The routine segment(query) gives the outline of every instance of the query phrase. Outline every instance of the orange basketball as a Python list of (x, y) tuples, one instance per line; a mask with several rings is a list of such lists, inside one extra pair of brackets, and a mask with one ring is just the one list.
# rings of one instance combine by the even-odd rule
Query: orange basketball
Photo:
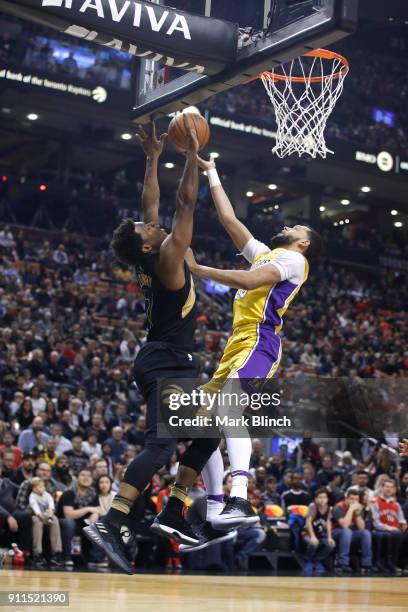
[(210, 138), (210, 128), (205, 118), (200, 113), (184, 112), (175, 116), (170, 123), (168, 131), (169, 137), (174, 147), (179, 151), (184, 152), (188, 149), (189, 127), (195, 128), (197, 135), (200, 150), (206, 146)]

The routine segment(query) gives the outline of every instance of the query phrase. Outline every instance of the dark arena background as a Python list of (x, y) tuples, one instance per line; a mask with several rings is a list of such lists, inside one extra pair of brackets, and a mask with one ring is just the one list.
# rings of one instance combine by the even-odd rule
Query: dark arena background
[[(408, 447), (402, 441), (408, 437), (408, 4), (400, 0), (261, 0), (175, 0), (171, 9), (159, 2), (112, 0), (0, 0), (0, 605), (21, 610), (61, 606), (92, 612), (162, 609), (174, 611), (284, 612), (404, 612), (408, 602)], [(141, 222), (146, 158), (137, 137), (138, 123), (150, 135), (149, 119), (154, 117), (158, 136), (166, 131), (173, 114), (193, 107), (207, 120), (212, 134), (200, 156), (213, 159), (237, 216), (257, 240), (267, 244), (285, 228), (313, 228), (322, 236), (323, 252), (310, 266), (310, 277), (284, 316), (280, 365), (271, 381), (284, 397), (280, 413), (293, 417), (293, 429), (278, 428), (252, 437), (247, 494), (255, 521), (241, 525), (223, 542), (184, 553), (176, 540), (162, 538), (149, 528), (173, 494), (183, 456), (194, 444), (183, 437), (133, 505), (131, 528), (122, 528), (123, 547), (134, 576), (125, 576), (82, 530), (104, 520), (132, 462), (144, 452), (147, 408), (142, 388), (134, 381), (134, 361), (147, 344), (149, 311), (133, 268), (120, 262), (110, 246), (114, 232), (124, 218)], [(194, 276), (196, 307), (193, 359), (199, 364), (197, 387), (209, 382), (216, 371), (232, 331), (234, 297), (247, 299), (252, 287), (199, 276)], [(318, 58), (317, 97), (307, 111), (304, 99), (282, 119), (283, 97), (274, 106), (257, 75), (273, 69), (283, 76), (294, 59), (322, 46), (347, 59), (350, 70), (340, 61), (334, 80)], [(207, 176), (200, 172), (192, 245), (197, 263), (224, 271), (244, 271), (249, 267), (219, 222)], [(168, 140), (157, 162), (160, 191), (159, 226), (171, 232), (179, 185), (186, 159)], [(206, 490), (200, 474), (182, 501), (205, 512)], [(233, 478), (225, 439), (221, 440), (223, 491), (228, 508)], [(332, 100), (337, 86), (345, 87), (330, 111), (322, 108), (322, 96)], [(38, 506), (42, 486), (51, 499), (54, 510)], [(289, 106), (305, 84), (283, 82), (294, 91)], [(162, 297), (161, 312), (171, 307)], [(280, 318), (289, 304), (284, 296)]]

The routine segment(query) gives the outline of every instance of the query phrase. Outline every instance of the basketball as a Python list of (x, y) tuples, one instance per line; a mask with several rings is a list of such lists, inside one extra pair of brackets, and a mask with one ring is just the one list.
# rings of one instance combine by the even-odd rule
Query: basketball
[(201, 150), (208, 144), (210, 137), (210, 128), (208, 123), (204, 117), (201, 114), (192, 112), (184, 112), (177, 115), (172, 120), (169, 125), (168, 134), (173, 146), (179, 151), (184, 152), (188, 149), (189, 129), (190, 127), (195, 128), (199, 144), (199, 150)]

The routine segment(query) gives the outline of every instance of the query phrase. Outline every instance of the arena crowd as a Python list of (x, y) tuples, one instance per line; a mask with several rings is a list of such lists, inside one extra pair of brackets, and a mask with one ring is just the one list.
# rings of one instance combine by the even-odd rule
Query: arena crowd
[[(34, 566), (88, 564), (92, 567), (106, 567), (106, 562), (81, 536), (81, 527), (105, 513), (128, 464), (143, 446), (145, 406), (137, 388), (132, 383), (132, 363), (145, 339), (143, 301), (130, 271), (118, 266), (109, 255), (107, 240), (97, 243), (88, 238), (29, 232), (5, 226), (0, 232), (0, 466), (0, 538), (5, 547), (15, 541)], [(254, 440), (249, 498), (260, 514), (260, 525), (251, 530), (241, 530), (234, 546), (215, 547), (204, 555), (192, 554), (182, 560), (176, 546), (150, 538), (148, 523), (165, 500), (185, 444), (181, 443), (168, 466), (155, 476), (150, 488), (135, 509), (129, 553), (138, 567), (166, 566), (177, 570), (183, 565), (194, 568), (245, 569), (252, 552), (277, 546), (273, 534), (291, 534), (290, 548), (306, 558), (305, 571), (333, 570), (333, 556), (339, 573), (382, 571), (401, 574), (407, 563), (408, 467), (393, 450), (397, 445), (397, 437), (388, 437), (386, 446), (353, 440), (340, 447), (337, 441), (315, 441), (307, 432), (302, 442), (290, 449), (284, 444), (273, 454), (272, 447)], [(326, 262), (317, 269), (286, 317), (281, 377), (336, 377), (400, 379), (402, 385), (408, 373), (406, 287), (395, 274), (377, 273), (373, 277)], [(201, 361), (201, 379), (206, 382), (214, 371), (226, 342), (231, 321), (231, 293), (223, 296), (207, 295), (204, 284), (197, 283), (200, 312), (195, 349)], [(218, 265), (242, 265), (242, 261), (208, 249), (203, 239), (198, 243), (198, 257)], [(200, 480), (191, 494), (192, 500), (205, 494)], [(225, 456), (225, 492), (229, 487), (228, 460)], [(310, 509), (302, 517), (293, 512), (293, 507)]]

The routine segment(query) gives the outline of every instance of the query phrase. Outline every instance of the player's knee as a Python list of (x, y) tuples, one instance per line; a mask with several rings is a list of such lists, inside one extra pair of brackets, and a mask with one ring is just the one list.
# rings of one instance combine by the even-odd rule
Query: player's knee
[(176, 442), (173, 440), (166, 440), (155, 439), (146, 441), (145, 450), (151, 454), (153, 462), (157, 467), (159, 469), (168, 462), (171, 458), (175, 450), (176, 446)]

